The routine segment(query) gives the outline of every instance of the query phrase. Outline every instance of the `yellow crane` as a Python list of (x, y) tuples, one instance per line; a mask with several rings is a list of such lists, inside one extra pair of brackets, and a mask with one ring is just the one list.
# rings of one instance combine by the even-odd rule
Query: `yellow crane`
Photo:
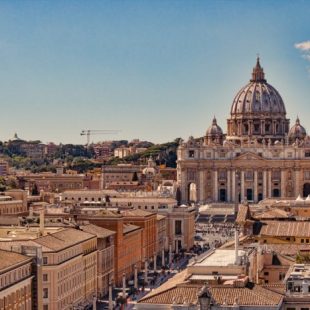
[(90, 141), (90, 137), (91, 135), (95, 135), (112, 134), (117, 134), (122, 130), (101, 130), (85, 129), (87, 130), (82, 130), (80, 134), (82, 136), (86, 135), (87, 139), (87, 146), (89, 145)]

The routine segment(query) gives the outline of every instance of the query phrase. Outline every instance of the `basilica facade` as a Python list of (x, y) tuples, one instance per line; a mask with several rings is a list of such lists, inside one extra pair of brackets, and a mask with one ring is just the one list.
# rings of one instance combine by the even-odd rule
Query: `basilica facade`
[(279, 92), (266, 81), (264, 72), (257, 57), (257, 63), (253, 69), (252, 76), (248, 84), (240, 89), (233, 100), (227, 124), (227, 130), (225, 134), (214, 118), (204, 137), (196, 139), (191, 136), (187, 142), (182, 141), (178, 149), (177, 158), (177, 177), (181, 195), (181, 201), (185, 203), (191, 201), (203, 203), (211, 202), (236, 202), (245, 200), (255, 202), (272, 197), (295, 198), (299, 195), (306, 197), (310, 194), (310, 138), (297, 118), (292, 128), (286, 114), (285, 105)]

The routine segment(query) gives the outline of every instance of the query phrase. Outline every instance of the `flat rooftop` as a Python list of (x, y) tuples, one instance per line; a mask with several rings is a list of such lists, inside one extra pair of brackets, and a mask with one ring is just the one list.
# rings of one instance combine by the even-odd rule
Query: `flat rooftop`
[[(223, 266), (234, 265), (235, 263), (235, 250), (233, 249), (216, 249), (216, 250), (205, 257), (199, 261), (195, 262), (192, 266), (201, 266), (205, 267), (210, 266)], [(246, 252), (242, 250), (238, 250), (238, 255), (239, 257), (243, 257), (246, 253)]]

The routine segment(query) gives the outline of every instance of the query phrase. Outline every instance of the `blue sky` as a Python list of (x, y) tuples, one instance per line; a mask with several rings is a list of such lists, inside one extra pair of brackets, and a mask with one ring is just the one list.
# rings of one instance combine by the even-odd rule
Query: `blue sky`
[(285, 102), (288, 116), (293, 124), (298, 113), (303, 125), (310, 131), (310, 42), (310, 1), (163, 1), (134, 1), (85, 1), (27, 1), (1, 0), (0, 5), (0, 101), (1, 108), (0, 141), (8, 140), (16, 132), (24, 139), (39, 139), (44, 142), (85, 143), (85, 138), (78, 135), (82, 129), (118, 129), (123, 131), (117, 135), (93, 136), (93, 141), (109, 139), (129, 139), (138, 138), (155, 142), (165, 142), (177, 137), (202, 136), (215, 115), (224, 131), (233, 98), (237, 91), (248, 82), (258, 52), (268, 82), (278, 89)]

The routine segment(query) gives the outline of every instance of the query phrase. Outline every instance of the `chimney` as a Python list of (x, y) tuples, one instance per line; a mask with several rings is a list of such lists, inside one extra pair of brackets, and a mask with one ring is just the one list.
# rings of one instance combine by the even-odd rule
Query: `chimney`
[(239, 265), (238, 246), (239, 248), (239, 236), (237, 228), (235, 228), (235, 264), (238, 265)]
[(45, 211), (43, 207), (41, 210), (40, 208), (40, 230), (39, 228), (40, 232), (40, 235), (43, 236), (44, 232), (44, 226), (45, 218), (44, 211)]

